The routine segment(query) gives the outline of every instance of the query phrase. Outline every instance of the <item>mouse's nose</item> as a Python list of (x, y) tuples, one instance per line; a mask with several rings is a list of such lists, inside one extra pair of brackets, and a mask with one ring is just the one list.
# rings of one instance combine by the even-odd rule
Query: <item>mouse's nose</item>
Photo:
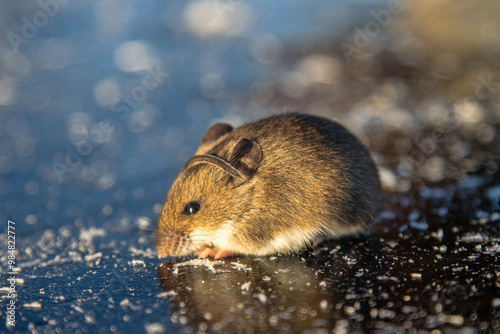
[(187, 242), (187, 238), (185, 234), (178, 231), (175, 231), (166, 236), (158, 236), (157, 241), (157, 251), (159, 257), (176, 256), (181, 253), (186, 246)]
[(167, 257), (171, 255), (169, 243), (169, 238), (167, 236), (158, 234), (156, 240), (156, 244), (158, 256), (158, 258), (162, 258)]
[(159, 247), (157, 244), (157, 248), (158, 258), (162, 258), (170, 256), (170, 254), (168, 250), (169, 249), (167, 249), (163, 247)]

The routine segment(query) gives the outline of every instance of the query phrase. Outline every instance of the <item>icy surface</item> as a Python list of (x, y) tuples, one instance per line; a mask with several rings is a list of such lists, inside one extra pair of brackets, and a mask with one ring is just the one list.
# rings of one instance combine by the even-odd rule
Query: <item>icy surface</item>
[[(500, 130), (500, 95), (497, 2), (413, 1), (401, 8), (389, 8), (387, 1), (286, 2), (203, 0), (184, 2), (146, 2), (120, 1), (0, 1), (0, 167), (0, 331), (28, 333), (396, 333), (494, 333), (500, 331)], [(386, 206), (369, 235), (324, 242), (313, 249), (292, 256), (238, 257), (221, 260), (186, 258), (157, 260), (154, 227), (169, 188), (211, 124), (221, 120), (235, 125), (285, 111), (302, 111), (337, 119), (355, 133), (374, 155), (386, 193)], [(8, 220), (15, 222), (15, 264), (10, 269), (7, 233)], [(7, 307), (13, 299), (16, 305), (16, 327), (6, 321)]]

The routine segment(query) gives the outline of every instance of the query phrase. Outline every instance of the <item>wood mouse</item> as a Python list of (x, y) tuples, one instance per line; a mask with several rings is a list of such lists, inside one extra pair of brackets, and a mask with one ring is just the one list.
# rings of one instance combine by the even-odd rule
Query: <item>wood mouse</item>
[(197, 152), (188, 162), (172, 186), (160, 216), (156, 233), (156, 243), (159, 257), (189, 255), (194, 253), (203, 258), (209, 256), (215, 258), (228, 257), (234, 254), (250, 255), (289, 254), (313, 245), (316, 241), (328, 238), (337, 238), (365, 230), (380, 211), (383, 203), (383, 197), (377, 169), (369, 153), (356, 137), (338, 123), (324, 118), (298, 113), (289, 113), (270, 117), (236, 128), (224, 123), (217, 123), (207, 131)]

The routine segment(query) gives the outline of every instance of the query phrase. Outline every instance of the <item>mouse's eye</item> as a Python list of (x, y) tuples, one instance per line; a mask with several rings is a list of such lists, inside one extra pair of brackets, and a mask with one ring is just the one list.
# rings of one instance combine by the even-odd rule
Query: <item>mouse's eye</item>
[(199, 203), (195, 202), (189, 202), (185, 207), (183, 213), (190, 216), (195, 214), (200, 210), (201, 206)]

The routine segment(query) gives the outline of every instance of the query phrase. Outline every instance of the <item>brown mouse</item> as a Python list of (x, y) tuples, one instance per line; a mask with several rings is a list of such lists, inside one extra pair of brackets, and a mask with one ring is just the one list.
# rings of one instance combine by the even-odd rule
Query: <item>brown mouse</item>
[(206, 133), (194, 157), (189, 160), (173, 185), (168, 195), (157, 226), (156, 242), (159, 257), (188, 255), (194, 253), (201, 257), (226, 257), (234, 254), (255, 255), (266, 255), (276, 253), (293, 253), (313, 244), (318, 240), (339, 237), (364, 231), (382, 208), (383, 196), (376, 167), (368, 151), (351, 133), (338, 123), (319, 117), (304, 114), (290, 113), (271, 117), (233, 129), (229, 124), (216, 123)]

